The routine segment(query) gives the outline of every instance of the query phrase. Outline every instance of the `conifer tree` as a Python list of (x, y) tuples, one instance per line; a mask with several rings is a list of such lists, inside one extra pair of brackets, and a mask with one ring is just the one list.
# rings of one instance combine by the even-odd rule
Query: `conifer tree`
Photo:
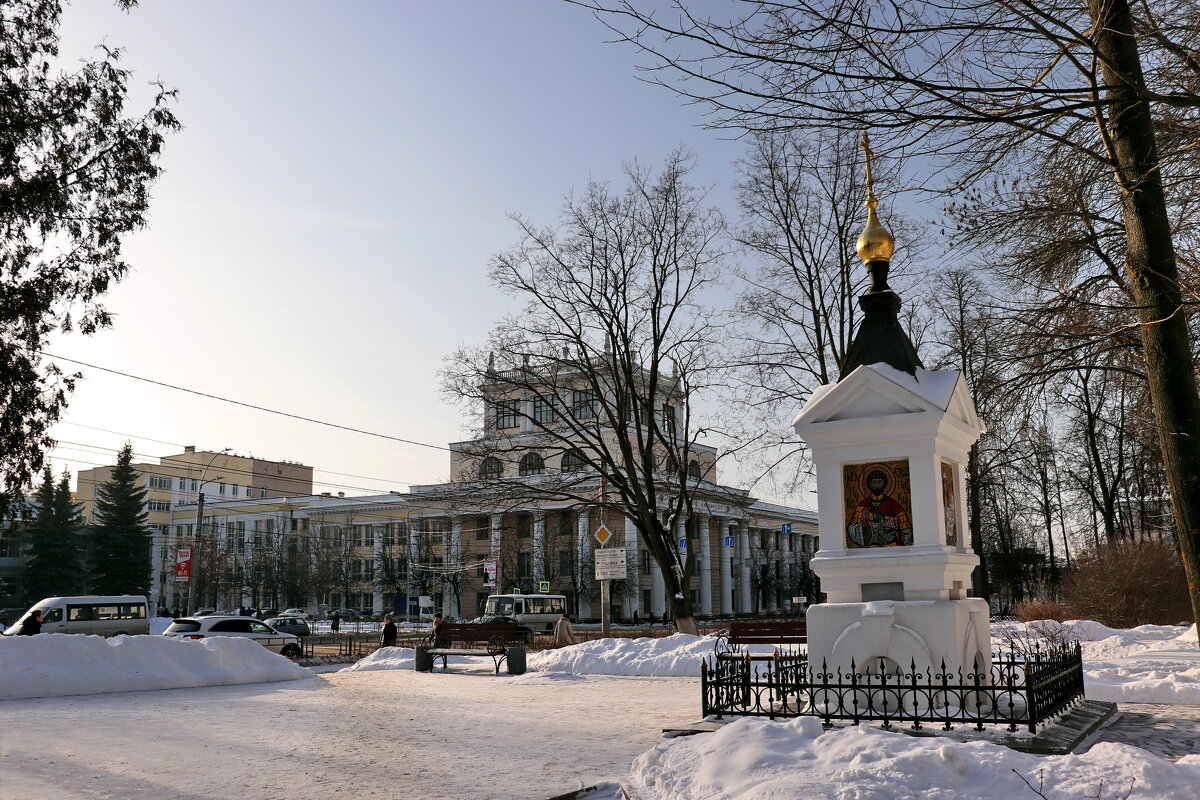
[(24, 570), (23, 583), (26, 599), (31, 603), (45, 597), (77, 594), (82, 588), (82, 562), (79, 550), (79, 532), (81, 523), (78, 511), (71, 500), (68, 480), (65, 474), (57, 487), (48, 465), (43, 473), (43, 481), (35, 495), (37, 511), (28, 529), (28, 555)]
[(147, 524), (146, 489), (141, 486), (140, 475), (132, 466), (132, 445), (127, 442), (120, 452), (109, 481), (97, 487), (95, 526), (92, 537), (91, 557), (92, 591), (97, 594), (147, 594), (149, 590), (152, 540)]

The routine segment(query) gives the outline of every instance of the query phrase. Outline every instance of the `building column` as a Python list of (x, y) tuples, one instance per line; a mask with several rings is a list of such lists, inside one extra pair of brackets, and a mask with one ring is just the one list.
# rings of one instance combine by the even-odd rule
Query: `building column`
[(697, 525), (700, 542), (698, 568), (698, 575), (700, 594), (700, 613), (710, 618), (713, 614), (712, 592), (711, 547), (711, 516), (703, 515), (697, 518)]
[(719, 553), (719, 608), (721, 616), (729, 616), (733, 614), (733, 591), (731, 569), (732, 548), (726, 545), (725, 537), (735, 535), (736, 523), (733, 519), (726, 519), (723, 524), (719, 525), (719, 531), (722, 535)]
[(640, 557), (638, 532), (635, 522), (627, 516), (624, 521), (624, 526), (627, 568), (626, 586), (627, 590), (626, 615), (631, 621), (636, 611), (641, 617)]
[(751, 528), (748, 524), (740, 524), (738, 536), (739, 546), (739, 556), (741, 560), (741, 575), (740, 600), (738, 609), (739, 613), (751, 613), (753, 609), (750, 554), (751, 550), (750, 544)]
[(590, 591), (593, 582), (594, 570), (591, 558), (591, 534), (588, 509), (580, 509), (577, 524), (577, 561), (576, 570), (578, 579), (576, 603), (578, 618), (590, 618), (592, 614)]
[(490, 558), (496, 565), (495, 585), (492, 589), (492, 594), (502, 593), (504, 584), (501, 572), (502, 563), (500, 557), (503, 514), (490, 514)]
[[(383, 562), (383, 544), (385, 532), (390, 523), (384, 523), (383, 525), (373, 526), (373, 549), (374, 569), (376, 576)], [(382, 583), (373, 580), (372, 613), (378, 616), (387, 611), (383, 607), (383, 596)]]
[[(451, 517), (451, 533), (447, 557), (447, 567), (458, 570), (457, 574), (462, 575), (462, 518), (456, 515)], [(462, 617), (460, 603), (454, 584), (448, 582), (444, 585), (442, 609), (444, 615), (455, 618)], [(457, 589), (461, 590), (461, 580)]]
[(533, 529), (533, 557), (534, 563), (533, 567), (534, 579), (539, 582), (545, 580), (546, 573), (545, 564), (545, 550), (546, 514), (544, 510), (539, 509), (534, 512)]
[[(665, 590), (665, 581), (657, 559), (652, 558), (650, 567), (651, 571), (651, 604), (650, 613), (655, 619), (662, 620), (666, 613)], [(669, 546), (674, 547), (676, 543), (672, 542)]]
[(792, 609), (792, 597), (796, 592), (796, 588), (792, 583), (792, 534), (779, 534), (780, 543), (779, 547), (780, 555), (780, 587), (782, 599), (782, 608)]
[[(689, 517), (681, 513), (676, 520), (675, 533), (673, 545), (678, 550), (679, 540), (684, 540), (685, 544), (684, 549), (678, 551), (680, 565), (684, 572), (680, 581), (679, 591), (688, 598), (690, 608), (690, 591), (692, 587), (692, 579), (686, 568), (688, 555), (693, 546), (687, 535), (687, 525)], [(670, 609), (670, 603), (668, 598), (667, 605)]]

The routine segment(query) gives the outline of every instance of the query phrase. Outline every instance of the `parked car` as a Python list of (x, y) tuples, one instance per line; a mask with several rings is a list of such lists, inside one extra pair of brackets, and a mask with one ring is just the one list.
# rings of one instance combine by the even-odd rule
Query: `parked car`
[(309, 624), (302, 618), (291, 616), (282, 616), (264, 620), (265, 623), (276, 630), (298, 636), (307, 636), (311, 634), (311, 630)]
[(249, 638), (257, 641), (269, 650), (290, 658), (298, 658), (302, 653), (300, 639), (294, 634), (280, 631), (263, 622), (250, 617), (232, 616), (206, 616), (175, 619), (162, 635), (193, 639), (201, 639), (214, 636), (231, 636)]
[(289, 608), (280, 613), (279, 616), (284, 617), (297, 617), (306, 620), (310, 619), (310, 614), (304, 609), (292, 607), (294, 608)]
[(531, 642), (534, 633), (533, 629), (520, 623), (516, 618), (510, 616), (491, 614), (484, 614), (484, 615), (468, 620), (463, 621), (463, 624), (480, 624), (513, 623), (517, 625), (517, 634), (519, 639), (526, 643)]

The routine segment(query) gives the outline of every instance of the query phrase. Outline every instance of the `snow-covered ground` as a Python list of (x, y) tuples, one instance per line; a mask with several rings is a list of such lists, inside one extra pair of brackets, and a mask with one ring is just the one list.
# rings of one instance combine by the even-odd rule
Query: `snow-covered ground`
[[(1121, 797), (1133, 781), (1132, 798), (1200, 800), (1200, 754), (1169, 761), (1137, 747), (1100, 741), (1084, 754), (1054, 757), (1024, 755), (988, 742), (909, 737), (864, 726), (823, 731), (812, 718), (776, 722), (742, 718), (711, 734), (660, 740), (660, 729), (699, 718), (698, 659), (711, 652), (712, 640), (676, 634), (663, 639), (603, 640), (529, 655), (525, 676), (493, 675), (490, 659), (452, 659), (449, 672), (415, 673), (410, 649), (387, 648), (343, 670), (316, 674), (245, 640), (51, 636), (0, 638), (0, 731), (0, 800), (280, 798), (543, 798), (603, 781), (619, 781), (641, 800), (673, 798), (827, 798), (833, 800), (1037, 798), (1022, 778), (1056, 800)], [(1072, 636), (1083, 641), (1089, 698), (1123, 702), (1200, 704), (1200, 657), (1194, 628), (1149, 626), (1123, 632), (1086, 622), (1068, 624)], [(1056, 632), (1053, 626), (1009, 626), (995, 629), (997, 643)]]

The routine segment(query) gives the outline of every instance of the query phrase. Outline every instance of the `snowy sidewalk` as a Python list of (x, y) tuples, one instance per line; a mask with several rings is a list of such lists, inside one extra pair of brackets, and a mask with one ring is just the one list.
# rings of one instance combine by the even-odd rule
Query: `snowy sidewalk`
[(1099, 731), (1095, 742), (1113, 742), (1133, 745), (1165, 758), (1176, 760), (1184, 756), (1200, 754), (1200, 706), (1148, 704), (1130, 704), (1120, 703), (1118, 707), (1118, 713), (1110, 723)]

